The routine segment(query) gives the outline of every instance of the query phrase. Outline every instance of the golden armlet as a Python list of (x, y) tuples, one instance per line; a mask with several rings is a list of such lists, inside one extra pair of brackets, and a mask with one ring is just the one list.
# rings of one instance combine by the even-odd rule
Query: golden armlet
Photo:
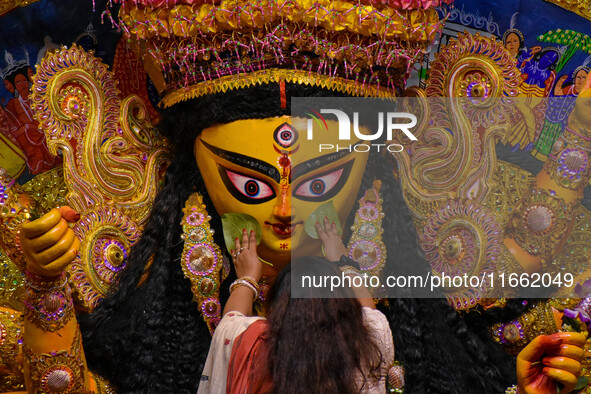
[(569, 204), (552, 192), (544, 189), (533, 189), (510, 218), (506, 232), (507, 236), (514, 239), (520, 247), (531, 254), (541, 258), (543, 272), (548, 272), (550, 262), (564, 240), (564, 235), (568, 230), (569, 226), (573, 219), (575, 204)]
[(45, 331), (56, 331), (63, 327), (74, 315), (74, 310), (70, 287), (67, 283), (67, 278), (64, 272), (59, 278), (52, 280), (48, 280), (26, 272), (25, 275), (25, 297), (24, 301), (26, 318)]
[(582, 189), (588, 184), (591, 173), (589, 170), (589, 152), (591, 152), (591, 138), (585, 135), (589, 133), (582, 130), (576, 130), (567, 126), (561, 136), (554, 145), (553, 149), (549, 156), (549, 160), (545, 163), (544, 168), (548, 173), (554, 182), (563, 187), (572, 190)]
[(84, 371), (85, 365), (82, 356), (82, 342), (79, 330), (77, 330), (71, 348), (66, 350), (38, 355), (33, 352), (25, 343), (23, 346), (23, 351), (25, 358), (25, 362), (28, 366), (31, 387), (27, 387), (30, 393), (85, 393)]

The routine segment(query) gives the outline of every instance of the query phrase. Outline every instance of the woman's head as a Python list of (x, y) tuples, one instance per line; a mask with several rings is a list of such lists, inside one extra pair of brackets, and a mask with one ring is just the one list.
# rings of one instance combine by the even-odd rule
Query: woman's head
[(294, 303), (313, 304), (326, 299), (332, 300), (337, 299), (352, 299), (352, 305), (360, 305), (356, 300), (355, 295), (351, 287), (340, 284), (344, 281), (337, 282), (335, 279), (332, 283), (331, 278), (335, 277), (343, 279), (343, 274), (336, 263), (330, 262), (325, 258), (313, 256), (308, 256), (296, 259), (287, 267), (282, 270), (277, 277), (268, 295), (268, 303), (270, 308), (273, 308), (275, 304), (280, 305), (289, 306), (290, 300)]
[[(375, 375), (380, 364), (381, 357), (379, 349), (372, 339), (363, 322), (362, 308), (349, 287), (343, 286), (332, 289), (328, 286), (318, 286), (324, 278), (343, 277), (338, 267), (324, 259), (316, 257), (306, 257), (295, 260), (279, 274), (269, 294), (268, 301), (268, 320), (269, 326), (266, 338), (268, 354), (264, 358), (276, 393), (293, 393), (298, 392), (321, 393), (333, 392), (346, 393), (359, 392), (357, 377)], [(311, 277), (310, 285), (301, 290), (306, 298), (294, 298), (291, 293), (295, 286), (301, 287)]]

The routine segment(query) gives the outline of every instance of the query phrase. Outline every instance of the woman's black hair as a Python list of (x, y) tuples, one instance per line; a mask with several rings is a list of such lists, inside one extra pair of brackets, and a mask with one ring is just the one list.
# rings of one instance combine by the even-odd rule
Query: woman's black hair
[[(268, 324), (264, 337), (265, 343), (264, 352), (253, 361), (257, 367), (253, 371), (265, 371), (269, 375), (250, 376), (251, 392), (258, 392), (266, 380), (272, 382), (272, 392), (278, 394), (319, 393), (358, 393), (361, 383), (380, 378), (380, 370), (382, 366), (382, 353), (364, 322), (362, 308), (350, 287), (313, 286), (311, 283), (320, 283), (322, 278), (340, 276), (341, 272), (337, 266), (320, 257), (303, 257), (295, 260), (280, 272), (268, 295)], [(302, 286), (303, 278), (310, 278), (310, 284)], [(293, 297), (296, 286), (298, 295)]]
[[(167, 171), (164, 186), (155, 199), (151, 215), (142, 237), (132, 250), (118, 288), (91, 314), (79, 317), (89, 369), (115, 383), (120, 393), (195, 393), (211, 338), (192, 297), (189, 280), (184, 278), (179, 262), (182, 251), (181, 229), (182, 209), (188, 196), (195, 191), (201, 192), (207, 207), (212, 213), (213, 208), (193, 156), (193, 144), (196, 137), (205, 127), (250, 118), (265, 118), (290, 114), (290, 97), (336, 96), (335, 92), (309, 86), (286, 84), (287, 106), (281, 107), (279, 84), (269, 84), (207, 96), (177, 104), (164, 112), (159, 129), (175, 146), (173, 159)], [(464, 319), (442, 299), (395, 298), (380, 307), (389, 319), (393, 333), (397, 359), (406, 366), (407, 393), (499, 393), (515, 382), (514, 361), (488, 336), (487, 327), (495, 317)], [(397, 250), (389, 250), (387, 267), (395, 267), (397, 261), (413, 261), (417, 272), (424, 273), (430, 269), (422, 254), (409, 210), (404, 201), (400, 187), (392, 174), (393, 164), (381, 155), (371, 155), (365, 172), (381, 177), (384, 200), (384, 242)], [(223, 246), (221, 222), (218, 215), (212, 215), (211, 226), (215, 231), (214, 240)], [(147, 281), (138, 287), (147, 262), (153, 256)], [(373, 179), (366, 176), (359, 193), (370, 187)], [(503, 319), (514, 318), (512, 313), (496, 316)], [(231, 275), (220, 289), (226, 291)]]

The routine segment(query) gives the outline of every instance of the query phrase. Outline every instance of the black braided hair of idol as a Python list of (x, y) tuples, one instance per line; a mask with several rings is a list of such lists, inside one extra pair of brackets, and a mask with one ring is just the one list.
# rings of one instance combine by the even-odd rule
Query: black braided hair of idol
[[(287, 84), (287, 108), (281, 108), (278, 85), (268, 85), (204, 97), (175, 105), (164, 113), (159, 129), (176, 147), (173, 159), (166, 173), (165, 184), (154, 202), (152, 212), (141, 239), (132, 249), (118, 289), (91, 314), (79, 317), (89, 369), (115, 383), (120, 393), (195, 393), (210, 341), (210, 335), (192, 298), (189, 281), (183, 277), (179, 262), (183, 247), (180, 222), (185, 201), (192, 192), (200, 191), (211, 214), (213, 208), (193, 156), (194, 138), (205, 128), (215, 124), (250, 118), (266, 118), (290, 113), (290, 97), (335, 96), (334, 92), (306, 86)], [(484, 325), (475, 324), (470, 330), (456, 312), (442, 299), (390, 299), (390, 305), (384, 310), (391, 323), (395, 341), (397, 358), (407, 366), (407, 393), (500, 392), (514, 381), (514, 365), (488, 336)], [(391, 175), (392, 166), (381, 158), (369, 162), (367, 171), (383, 175), (385, 244), (405, 245), (404, 249), (388, 254), (388, 268), (398, 261), (416, 261), (417, 270), (422, 273), (429, 269), (420, 251), (409, 213), (396, 182)], [(216, 232), (214, 237), (219, 246), (223, 245), (221, 223), (218, 215), (212, 214), (211, 226)], [(153, 254), (154, 259), (147, 282), (138, 287), (146, 263)], [(369, 187), (368, 183), (361, 186), (360, 193)]]

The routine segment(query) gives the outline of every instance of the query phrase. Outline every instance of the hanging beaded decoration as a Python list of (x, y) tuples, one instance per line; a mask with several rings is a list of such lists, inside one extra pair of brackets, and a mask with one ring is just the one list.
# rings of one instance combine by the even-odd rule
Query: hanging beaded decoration
[(364, 195), (359, 201), (359, 207), (355, 215), (354, 223), (351, 228), (352, 234), (347, 247), (349, 253), (349, 257), (359, 263), (361, 270), (366, 272), (371, 275), (375, 276), (379, 275), (386, 261), (386, 248), (382, 240), (383, 229), (382, 228), (382, 220), (384, 216), (382, 212), (382, 200), (379, 194), (381, 186), (381, 181), (375, 180), (372, 188), (368, 189)]
[(191, 290), (195, 299), (212, 335), (221, 318), (221, 306), (219, 299), (220, 272), (223, 268), (223, 258), (219, 248), (213, 240), (214, 231), (210, 227), (209, 222), (211, 218), (207, 213), (202, 196), (198, 193), (193, 193), (187, 201), (183, 211), (184, 215), (182, 220), (184, 247), (181, 262), (182, 269), (185, 275), (191, 282)]

